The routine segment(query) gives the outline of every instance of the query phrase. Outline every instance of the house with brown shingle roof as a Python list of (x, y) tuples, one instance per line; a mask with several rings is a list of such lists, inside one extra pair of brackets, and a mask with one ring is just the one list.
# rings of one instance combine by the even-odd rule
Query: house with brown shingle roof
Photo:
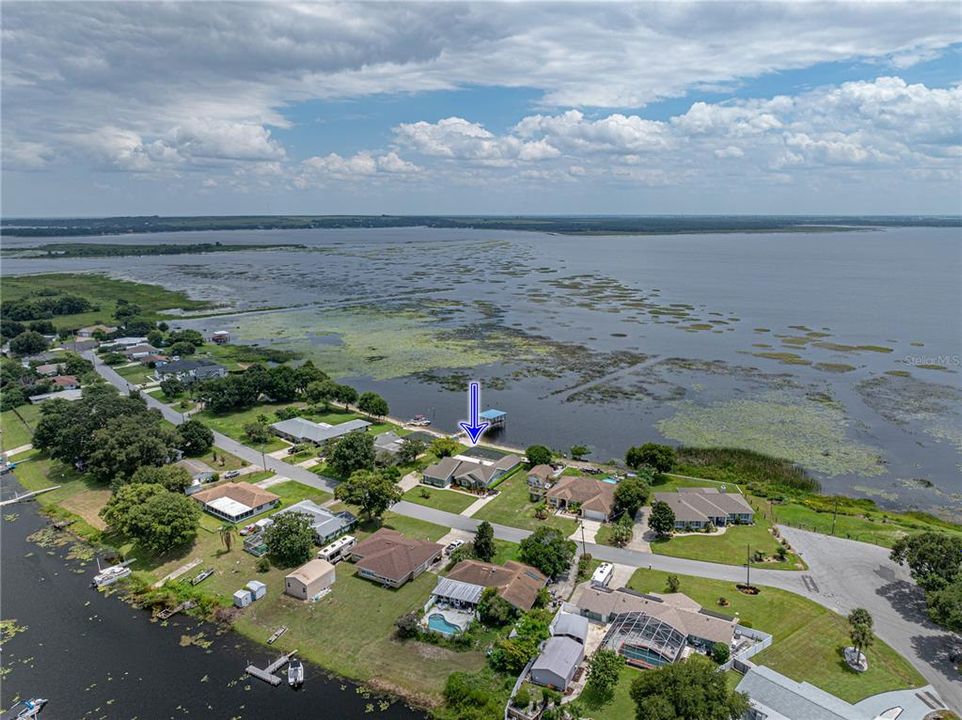
[(667, 503), (675, 515), (675, 530), (700, 529), (711, 523), (717, 527), (722, 527), (731, 523), (750, 524), (754, 521), (754, 510), (740, 493), (721, 492), (717, 489), (708, 487), (696, 488), (680, 488), (678, 492), (654, 493), (653, 501)]
[(81, 386), (76, 376), (70, 375), (58, 375), (52, 378), (52, 382), (62, 390), (73, 390)]
[[(463, 560), (457, 564), (445, 578), (440, 578), (434, 592), (436, 599), (445, 600), (451, 599), (460, 601), (461, 606), (467, 604), (476, 606), (483, 589), (490, 587), (496, 588), (497, 594), (514, 607), (523, 612), (530, 610), (535, 604), (539, 591), (548, 583), (548, 578), (535, 568), (516, 561), (508, 561), (501, 566), (475, 560)], [(463, 594), (464, 588), (460, 585), (468, 585), (479, 589), (468, 597)], [(450, 598), (445, 594), (448, 587), (458, 590), (459, 594)]]
[(441, 557), (443, 546), (437, 543), (409, 538), (401, 533), (388, 528), (382, 528), (352, 547), (350, 559), (358, 568), (358, 576), (377, 582), (389, 587), (398, 588), (422, 574), (430, 565)]
[(280, 498), (275, 494), (249, 483), (236, 483), (228, 482), (195, 493), (189, 496), (204, 505), (204, 510), (217, 517), (232, 522), (237, 522), (262, 513), (276, 506), (280, 502)]
[(614, 485), (590, 477), (570, 476), (561, 478), (558, 483), (546, 491), (545, 498), (548, 504), (556, 509), (576, 511), (582, 518), (601, 521), (607, 521), (615, 510)]
[(541, 464), (535, 466), (528, 471), (527, 481), (530, 491), (532, 501), (536, 501), (542, 498), (546, 490), (550, 488), (559, 473), (552, 466), (545, 464)]

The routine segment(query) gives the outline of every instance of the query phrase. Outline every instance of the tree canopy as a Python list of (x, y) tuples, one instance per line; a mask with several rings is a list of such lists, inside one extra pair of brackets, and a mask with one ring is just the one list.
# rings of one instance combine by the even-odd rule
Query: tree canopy
[(636, 720), (739, 720), (748, 709), (748, 699), (746, 695), (728, 690), (724, 673), (717, 672), (714, 664), (702, 656), (694, 655), (684, 661), (670, 664), (638, 674), (632, 682), (630, 693), (636, 707)]
[(158, 484), (144, 484), (138, 483), (121, 486), (101, 511), (100, 515), (110, 527), (137, 540), (149, 551), (160, 553), (189, 542), (195, 537), (200, 517), (200, 510), (197, 504), (185, 495), (168, 491)]
[(383, 417), (389, 414), (389, 407), (387, 401), (382, 397), (376, 393), (368, 391), (361, 394), (357, 401), (357, 406), (362, 412), (375, 417)]
[(654, 443), (646, 443), (640, 446), (629, 448), (626, 454), (626, 463), (629, 467), (637, 469), (647, 465), (662, 473), (670, 472), (675, 463), (676, 452), (671, 446)]
[(588, 677), (586, 689), (600, 698), (610, 698), (619, 679), (620, 673), (625, 664), (624, 658), (612, 649), (602, 648), (595, 652), (589, 661), (588, 668)]
[(130, 477), (129, 482), (133, 484), (158, 484), (170, 491), (183, 493), (190, 484), (192, 475), (184, 468), (177, 465), (165, 465), (160, 467), (154, 466), (143, 466), (137, 469)]
[(362, 513), (371, 518), (378, 518), (402, 497), (402, 492), (392, 479), (380, 471), (372, 470), (359, 470), (352, 473), (348, 479), (340, 484), (335, 489), (335, 497), (351, 504), (358, 505), (361, 509)]
[(652, 508), (648, 522), (650, 528), (660, 535), (670, 535), (674, 529), (675, 521), (675, 516), (673, 511), (669, 505), (662, 501), (657, 501), (652, 504)]
[(890, 555), (891, 559), (903, 565), (907, 564), (916, 583), (926, 591), (940, 590), (955, 580), (962, 572), (962, 537), (939, 532), (924, 532), (901, 538), (894, 545)]
[(494, 540), (494, 533), (492, 525), (486, 521), (481, 521), (476, 529), (475, 536), (473, 543), (473, 553), (476, 558), (485, 562), (491, 562), (495, 555), (496, 551)]
[(432, 441), (429, 448), (430, 452), (440, 458), (453, 456), (461, 450), (460, 444), (454, 439), (446, 437), (438, 437)]
[(650, 490), (649, 484), (639, 477), (627, 477), (617, 484), (614, 491), (616, 510), (623, 513), (632, 519), (649, 498)]
[(10, 350), (17, 355), (30, 355), (42, 352), (48, 348), (49, 344), (46, 338), (38, 332), (32, 330), (28, 330), (19, 334), (10, 341)]
[(279, 566), (288, 567), (299, 565), (307, 561), (313, 553), (315, 535), (310, 517), (306, 514), (294, 512), (285, 512), (274, 516), (274, 523), (265, 531), (264, 540), (270, 556)]
[(564, 573), (570, 567), (577, 549), (576, 542), (567, 539), (560, 531), (550, 527), (540, 527), (521, 541), (519, 556), (522, 561), (533, 566), (550, 578), (556, 577)]
[(373, 469), (376, 457), (373, 435), (362, 432), (352, 432), (339, 439), (334, 445), (333, 449), (327, 459), (328, 466), (335, 475), (340, 478), (347, 478), (357, 470), (369, 470)]
[(525, 454), (528, 462), (529, 468), (539, 465), (551, 463), (552, 454), (550, 449), (543, 445), (531, 445), (526, 449)]
[(178, 426), (177, 432), (180, 440), (179, 446), (186, 456), (197, 457), (206, 454), (214, 444), (214, 433), (199, 420), (192, 418)]

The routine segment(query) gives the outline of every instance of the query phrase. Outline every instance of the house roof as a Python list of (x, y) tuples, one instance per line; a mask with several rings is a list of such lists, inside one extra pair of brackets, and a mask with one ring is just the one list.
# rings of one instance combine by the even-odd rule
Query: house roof
[(60, 364), (51, 363), (39, 365), (34, 368), (36, 372), (42, 375), (49, 375), (56, 374), (60, 368)]
[(614, 485), (593, 478), (578, 476), (564, 477), (553, 487), (548, 490), (546, 494), (548, 498), (554, 498), (564, 500), (568, 503), (574, 502), (579, 503), (585, 509), (602, 512), (607, 516), (613, 512), (615, 504), (614, 491)]
[(335, 571), (334, 565), (325, 560), (319, 558), (315, 558), (307, 562), (286, 575), (284, 579), (295, 579), (301, 582), (305, 585), (309, 585), (318, 579), (325, 577)]
[(557, 636), (571, 636), (579, 639), (583, 642), (587, 639), (589, 627), (589, 623), (587, 617), (563, 612), (558, 614), (551, 629), (552, 635)]
[(517, 455), (509, 454), (491, 462), (466, 459), (458, 457), (447, 457), (423, 470), (425, 475), (446, 480), (455, 479), (466, 479), (474, 483), (487, 485), (498, 471), (507, 471), (522, 461)]
[(116, 327), (112, 327), (100, 324), (98, 324), (82, 328), (78, 332), (91, 334), (94, 332), (98, 331), (98, 330), (108, 334), (116, 331), (118, 329)]
[(364, 420), (356, 419), (332, 426), (313, 422), (301, 417), (296, 417), (287, 420), (283, 420), (272, 424), (271, 427), (277, 432), (301, 439), (309, 440), (316, 443), (321, 443), (342, 436), (351, 432), (369, 427), (372, 424)]
[(127, 354), (141, 353), (145, 353), (149, 354), (157, 352), (157, 348), (147, 343), (142, 343), (127, 347), (123, 352)]
[(374, 439), (375, 449), (391, 452), (396, 452), (400, 449), (403, 442), (403, 438), (392, 431), (388, 431), (377, 435)]
[(186, 372), (195, 371), (201, 368), (218, 368), (222, 367), (210, 359), (187, 359), (173, 360), (156, 369), (159, 374), (177, 374)]
[(249, 508), (255, 508), (280, 499), (277, 495), (250, 483), (237, 483), (229, 482), (195, 493), (191, 497), (205, 504), (210, 504), (217, 499), (226, 497)]
[(442, 552), (443, 546), (437, 543), (409, 538), (399, 532), (386, 528), (382, 528), (356, 545), (352, 551), (353, 557), (358, 558), (356, 565), (375, 575), (395, 581), (401, 581), (426, 562)]
[(496, 409), (491, 408), (483, 411), (479, 413), (479, 417), (484, 420), (497, 420), (506, 416), (507, 414), (506, 412)]
[(746, 693), (756, 703), (777, 714), (774, 718), (785, 718), (789, 720), (870, 720), (871, 716), (861, 711), (856, 707), (806, 682), (797, 682), (763, 666), (753, 666), (737, 685), (737, 691)]
[(541, 464), (535, 466), (528, 471), (528, 476), (534, 476), (543, 481), (548, 479), (554, 472), (554, 468), (546, 464)]
[(70, 375), (59, 375), (53, 378), (52, 377), (52, 382), (57, 385), (63, 387), (76, 386), (78, 383), (76, 376)]
[(584, 647), (573, 639), (564, 636), (556, 637), (548, 638), (543, 647), (541, 653), (535, 661), (531, 668), (533, 672), (538, 670), (551, 672), (562, 678), (570, 678), (583, 656)]
[(615, 614), (641, 612), (665, 622), (684, 634), (715, 642), (731, 644), (738, 618), (728, 619), (706, 612), (695, 602), (681, 593), (644, 595), (624, 590), (609, 591), (596, 588), (586, 588), (577, 604), (579, 609), (605, 617)]
[(448, 577), (439, 577), (435, 588), (432, 594), (438, 597), (449, 599), (472, 604), (478, 604), (484, 589), (484, 586), (452, 579)]
[(754, 510), (740, 493), (722, 493), (713, 488), (687, 488), (683, 491), (659, 493), (654, 493), (654, 500), (664, 502), (670, 506), (678, 522), (706, 522), (711, 518), (726, 517), (730, 514), (753, 514)]
[(288, 507), (278, 512), (277, 515), (293, 512), (301, 513), (310, 517), (313, 528), (316, 534), (323, 538), (336, 534), (346, 529), (353, 524), (356, 519), (351, 513), (345, 511), (341, 513), (333, 513), (310, 500), (303, 500)]
[(515, 607), (524, 611), (530, 610), (536, 601), (539, 590), (547, 584), (548, 579), (538, 570), (528, 565), (515, 561), (508, 561), (501, 566), (475, 560), (463, 560), (456, 565), (448, 575), (449, 579), (484, 587), (494, 587), (498, 589), (498, 595)]
[(188, 471), (193, 476), (208, 473), (214, 474), (216, 471), (205, 463), (199, 460), (192, 458), (183, 458), (174, 464), (181, 467), (182, 467)]

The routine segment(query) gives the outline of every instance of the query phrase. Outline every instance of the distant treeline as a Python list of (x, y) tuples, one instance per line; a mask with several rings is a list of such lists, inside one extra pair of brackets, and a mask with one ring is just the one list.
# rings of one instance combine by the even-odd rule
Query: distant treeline
[[(898, 227), (903, 226), (962, 227), (962, 217), (956, 216), (401, 216), (382, 215), (378, 216), (231, 216), (79, 218), (75, 219), (7, 218), (0, 223), (3, 235), (36, 237), (55, 236), (87, 236), (161, 232), (219, 230), (328, 229), (420, 227), (462, 229), (486, 229), (532, 231), (565, 234), (655, 234), (743, 232), (839, 231), (859, 227)], [(171, 245), (179, 251), (185, 246)]]
[[(27, 248), (4, 248), (5, 254), (27, 257), (63, 258), (84, 257), (162, 255), (189, 254), (242, 251), (269, 249), (305, 249), (307, 246), (296, 244), (225, 244), (218, 242), (214, 243), (170, 244), (119, 244), (97, 243), (53, 243)], [(14, 234), (4, 230), (5, 234)]]

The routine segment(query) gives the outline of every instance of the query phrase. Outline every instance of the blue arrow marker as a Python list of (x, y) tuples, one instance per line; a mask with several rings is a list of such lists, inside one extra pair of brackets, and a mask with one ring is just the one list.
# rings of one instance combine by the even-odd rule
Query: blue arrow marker
[(467, 434), (472, 445), (476, 445), (479, 441), (482, 435), (489, 426), (488, 422), (479, 420), (480, 392), (480, 382), (476, 381), (469, 382), (468, 403), (468, 412), (469, 422), (460, 422), (459, 425)]

